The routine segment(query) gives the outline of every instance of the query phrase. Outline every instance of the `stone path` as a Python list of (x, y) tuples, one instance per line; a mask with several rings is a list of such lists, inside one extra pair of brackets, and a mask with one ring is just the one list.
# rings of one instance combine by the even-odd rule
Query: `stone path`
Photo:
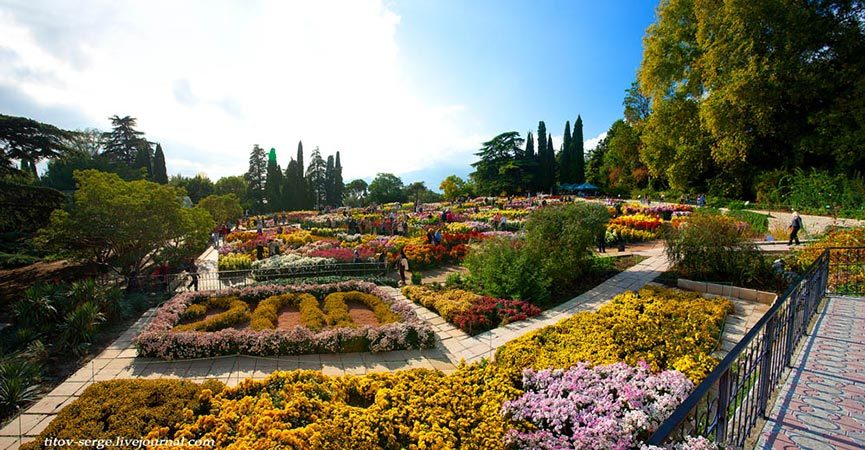
[(786, 382), (779, 394), (755, 448), (760, 449), (808, 448), (813, 449), (865, 449), (865, 338), (865, 298), (833, 297), (827, 300), (826, 308), (818, 314), (814, 330), (807, 338)]

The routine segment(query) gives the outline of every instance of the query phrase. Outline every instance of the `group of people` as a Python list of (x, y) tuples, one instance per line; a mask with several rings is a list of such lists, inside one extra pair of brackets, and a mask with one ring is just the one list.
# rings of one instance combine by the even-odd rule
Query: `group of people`
[(440, 245), (442, 241), (442, 234), (441, 229), (437, 229), (429, 228), (427, 231), (426, 236), (427, 240), (427, 244), (436, 245)]

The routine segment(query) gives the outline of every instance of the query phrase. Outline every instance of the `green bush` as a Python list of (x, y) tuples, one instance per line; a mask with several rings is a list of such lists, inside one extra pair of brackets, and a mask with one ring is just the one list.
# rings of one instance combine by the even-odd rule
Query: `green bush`
[(590, 271), (593, 265), (593, 249), (599, 236), (605, 232), (606, 223), (610, 220), (606, 207), (598, 204), (581, 202), (580, 203), (540, 209), (530, 214), (525, 224), (526, 235), (525, 240), (527, 250), (533, 254), (533, 259), (540, 262), (539, 267), (555, 286), (559, 287), (571, 285)]
[(685, 278), (706, 281), (728, 281), (742, 285), (771, 277), (771, 268), (768, 262), (758, 248), (749, 238), (744, 228), (734, 217), (694, 213), (687, 222), (678, 228), (672, 228), (667, 231), (665, 237), (666, 253), (679, 275)]
[(0, 252), (0, 269), (11, 269), (29, 265), (41, 261), (41, 258), (25, 254), (12, 254)]
[(422, 284), (422, 274), (419, 272), (412, 272), (411, 277), (411, 283), (415, 285), (419, 285)]
[(198, 384), (183, 380), (138, 380), (116, 380), (97, 383), (87, 388), (79, 398), (61, 410), (39, 437), (20, 448), (30, 450), (43, 448), (44, 438), (51, 437), (61, 439), (78, 439), (82, 438), (115, 440), (117, 436), (133, 438), (143, 438), (156, 427), (167, 427), (172, 436), (178, 423), (183, 423), (189, 409), (194, 414), (207, 414), (210, 410), (210, 398), (224, 389), (223, 383), (211, 380)]
[(488, 240), (471, 249), (464, 261), (465, 266), (471, 271), (470, 279), (480, 293), (498, 298), (519, 299), (535, 302), (544, 302), (549, 296), (549, 289), (551, 281), (542, 268), (542, 261), (537, 258), (537, 253), (528, 251), (525, 247), (506, 238), (497, 238)]
[(742, 210), (731, 210), (726, 214), (749, 225), (752, 232), (761, 235), (765, 235), (768, 231), (769, 215)]

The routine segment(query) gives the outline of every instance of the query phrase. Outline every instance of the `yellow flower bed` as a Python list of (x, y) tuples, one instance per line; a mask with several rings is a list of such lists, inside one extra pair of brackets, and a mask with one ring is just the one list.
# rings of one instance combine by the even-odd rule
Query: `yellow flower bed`
[[(288, 293), (286, 294), (272, 296), (260, 302), (253, 312), (251, 318), (250, 328), (254, 330), (275, 329), (278, 323), (278, 318), (279, 310), (290, 305), (297, 306), (300, 310), (301, 315), (301, 322), (308, 327), (321, 329), (323, 320), (321, 317), (322, 314), (318, 307), (318, 302), (315, 297), (307, 293)], [(305, 307), (300, 309), (301, 304)]]
[(216, 448), (261, 449), (281, 448), (326, 449), (355, 449), (398, 448), (432, 449), (445, 448), (490, 449), (502, 448), (506, 424), (500, 413), (503, 402), (515, 398), (521, 393), (491, 365), (460, 366), (451, 376), (428, 370), (410, 370), (393, 373), (357, 376), (328, 377), (317, 371), (278, 372), (261, 381), (246, 380), (235, 388), (226, 390), (212, 398), (212, 411), (180, 426), (175, 431), (166, 426), (154, 429), (147, 437), (151, 439), (161, 438), (214, 439)]
[(454, 316), (459, 313), (468, 310), (473, 304), (479, 300), (481, 296), (471, 292), (458, 289), (452, 289), (441, 291), (437, 291), (425, 286), (410, 285), (403, 288), (402, 291), (406, 297), (414, 302), (434, 310), (447, 321), (451, 321)]
[(733, 307), (729, 300), (721, 298), (707, 299), (695, 293), (659, 288), (647, 287), (636, 293), (630, 291), (619, 295), (595, 312), (581, 312), (552, 326), (535, 331), (508, 343), (497, 351), (496, 362), (503, 367), (519, 368), (530, 367), (535, 368), (568, 367), (582, 360), (596, 364), (607, 364), (623, 361), (634, 366), (640, 359), (646, 361), (654, 371), (674, 369), (684, 372), (694, 383), (699, 383), (718, 362), (711, 354), (717, 345), (723, 320)]
[[(325, 311), (329, 313), (328, 322), (334, 321), (335, 322), (339, 321), (336, 317), (332, 317), (329, 311), (333, 308), (340, 313), (344, 310), (345, 315), (348, 316), (348, 308), (346, 302), (359, 302), (369, 307), (372, 311), (381, 325), (398, 322), (400, 319), (383, 300), (373, 295), (357, 291), (349, 291), (345, 292), (335, 292), (330, 294), (325, 298), (324, 303)], [(351, 321), (351, 326), (356, 326), (349, 316), (347, 321)]]
[(215, 309), (221, 309), (225, 311), (203, 319), (191, 323), (178, 325), (173, 328), (174, 331), (205, 331), (209, 332), (216, 331), (250, 321), (249, 305), (244, 301), (236, 297), (211, 297), (202, 305), (191, 305), (184, 314), (187, 318), (197, 318), (203, 316), (208, 311)]

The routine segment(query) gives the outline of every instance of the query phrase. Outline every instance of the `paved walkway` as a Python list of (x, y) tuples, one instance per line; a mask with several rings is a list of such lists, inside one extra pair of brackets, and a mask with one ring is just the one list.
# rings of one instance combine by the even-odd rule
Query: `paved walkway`
[(805, 448), (812, 449), (865, 449), (865, 298), (833, 297), (828, 300), (825, 310), (819, 313), (813, 332), (808, 336), (786, 383), (781, 390), (756, 446), (757, 449), (775, 448), (780, 449)]

